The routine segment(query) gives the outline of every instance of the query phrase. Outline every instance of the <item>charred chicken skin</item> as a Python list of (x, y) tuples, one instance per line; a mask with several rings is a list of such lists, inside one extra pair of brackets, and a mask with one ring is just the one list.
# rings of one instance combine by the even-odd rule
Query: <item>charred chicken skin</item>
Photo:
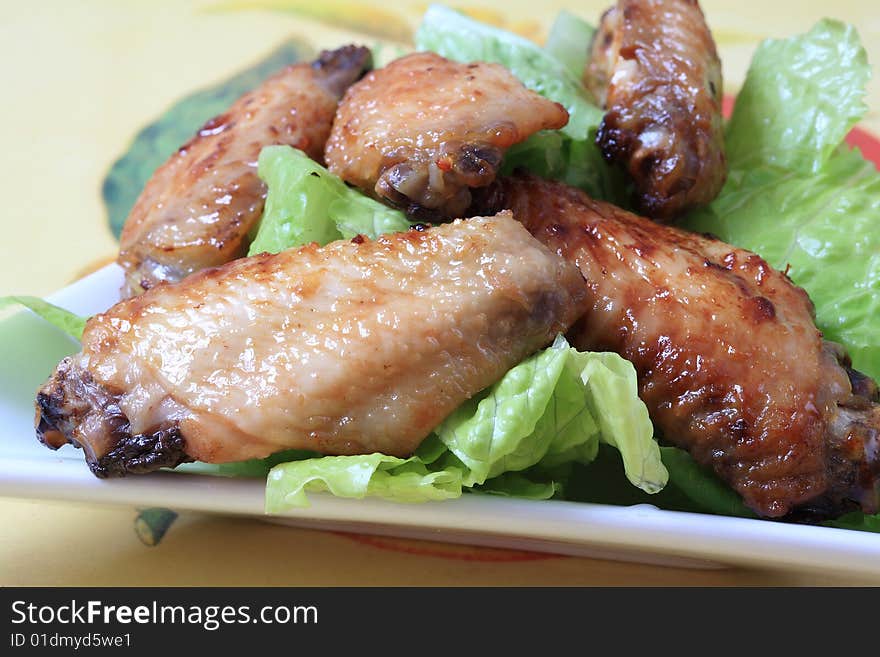
[(248, 235), (262, 214), (266, 190), (256, 171), (258, 155), (264, 145), (283, 144), (298, 148), (320, 161), (338, 103), (347, 87), (361, 77), (370, 65), (371, 55), (366, 48), (348, 46), (323, 53), (314, 62), (289, 66), (235, 102), (226, 113), (210, 120), (151, 177), (131, 211), (121, 235), (118, 262), (127, 272), (122, 296), (134, 296), (162, 281), (175, 282), (198, 270), (222, 264), (245, 254)]
[(37, 435), (44, 444), (55, 449), (68, 442), (83, 448), (90, 468), (100, 478), (143, 472), (194, 460), (216, 463), (263, 457), (290, 447), (330, 454), (383, 453), (405, 457), (459, 404), (499, 379), (510, 368), (569, 328), (583, 307), (587, 288), (577, 268), (543, 246), (506, 212), (495, 217), (469, 219), (426, 230), (394, 234), (372, 241), (357, 239), (244, 258), (153, 289), (90, 319), (84, 332), (81, 352), (64, 360), (37, 395)]
[(600, 126), (597, 141), (605, 159), (622, 167), (634, 184), (636, 205), (640, 211), (657, 220), (669, 221), (689, 209), (708, 204), (720, 193), (727, 174), (723, 139), (721, 66), (712, 36), (696, 0), (618, 0), (617, 4), (604, 14), (593, 41), (591, 58), (584, 75), (584, 81), (606, 113)]
[(432, 221), (464, 216), (472, 200), (471, 189), (486, 187), (495, 179), (505, 150), (540, 130), (562, 128), (569, 118), (565, 108), (527, 89), (503, 66), (486, 63), (460, 64), (431, 53), (417, 53), (400, 58), (383, 68), (371, 72), (347, 91), (339, 107), (325, 154), (330, 171), (375, 197), (405, 210), (413, 218)]
[(758, 256), (716, 240), (652, 222), (559, 183), (524, 175), (501, 180), (503, 202), (537, 239), (578, 266), (590, 289), (582, 317), (568, 334), (579, 349), (615, 351), (634, 363), (638, 376), (640, 394), (664, 440), (688, 450), (698, 462), (711, 467), (740, 494), (749, 507), (762, 516), (816, 520), (860, 508), (869, 514), (877, 512), (880, 487), (880, 407), (875, 383), (852, 369), (840, 346), (824, 341), (814, 323), (813, 308), (807, 294)]

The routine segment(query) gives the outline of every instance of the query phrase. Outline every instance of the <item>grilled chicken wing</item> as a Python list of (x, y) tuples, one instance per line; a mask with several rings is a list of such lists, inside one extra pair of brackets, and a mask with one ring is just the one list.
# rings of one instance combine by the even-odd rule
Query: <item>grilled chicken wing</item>
[(581, 318), (570, 333), (571, 342), (580, 349), (615, 351), (635, 363), (641, 395), (665, 440), (689, 450), (698, 462), (710, 466), (739, 492), (752, 509), (763, 516), (814, 518), (828, 517), (859, 506), (866, 512), (876, 513), (880, 486), (880, 407), (875, 383), (848, 368), (850, 363), (839, 346), (824, 341), (813, 320), (813, 307), (806, 293), (758, 256), (710, 238), (655, 223), (596, 200), (564, 185), (526, 176), (503, 180), (504, 205), (542, 242), (579, 266), (591, 291)]
[(400, 58), (382, 69), (373, 71), (347, 91), (339, 108), (325, 154), (329, 169), (344, 180), (406, 211), (412, 217), (429, 221), (464, 216), (471, 203), (471, 188), (485, 187), (495, 179), (504, 151), (537, 131), (562, 128), (569, 120), (565, 108), (525, 88), (512, 74), (500, 65), (485, 63), (459, 64), (432, 53), (417, 53)]
[(266, 188), (257, 175), (256, 164), (262, 146), (285, 143), (300, 149), (320, 161), (339, 100), (347, 87), (361, 76), (370, 64), (370, 52), (365, 48), (349, 46), (321, 54), (315, 62), (290, 66), (238, 100), (226, 113), (207, 122), (197, 134), (153, 174), (132, 210), (123, 229), (118, 262), (127, 271), (123, 296), (132, 296), (163, 281), (175, 282), (196, 271), (223, 263), (245, 254), (248, 234), (262, 214)]
[(727, 171), (723, 140), (721, 66), (711, 34), (697, 0), (618, 0), (617, 4), (604, 14), (592, 46), (592, 55), (584, 76), (585, 83), (606, 111), (596, 139), (606, 160), (621, 165), (631, 178), (636, 189), (636, 203), (641, 211), (658, 220), (670, 220), (691, 208), (707, 204), (716, 197), (724, 183)]
[(261, 457), (286, 448), (309, 449), (328, 454), (383, 453), (405, 456), (452, 410), (574, 323), (587, 290), (578, 269), (549, 251), (506, 213), (368, 240), (359, 239), (240, 259), (122, 302), (87, 322), (81, 353), (63, 360), (37, 397), (37, 433), (41, 441), (55, 449), (67, 441), (84, 448), (90, 468), (99, 478), (142, 472), (191, 460), (222, 462)]

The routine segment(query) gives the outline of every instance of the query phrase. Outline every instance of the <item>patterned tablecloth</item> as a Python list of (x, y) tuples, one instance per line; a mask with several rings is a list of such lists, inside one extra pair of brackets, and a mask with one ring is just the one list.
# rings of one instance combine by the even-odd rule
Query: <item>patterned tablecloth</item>
[[(4, 2), (0, 7), (0, 62), (5, 100), (0, 131), (4, 237), (0, 242), (1, 294), (47, 294), (115, 258), (116, 242), (107, 216), (127, 202), (104, 183), (112, 163), (131, 150), (133, 136), (173, 108), (183, 118), (213, 101), (206, 95), (192, 99), (192, 91), (210, 88), (272, 55), (282, 57), (356, 39), (369, 44), (385, 38), (408, 40), (427, 2), (408, 1), (383, 4), (329, 0), (238, 0), (201, 2), (84, 0), (76, 2), (42, 0), (38, 2)], [(291, 528), (252, 520), (182, 513), (161, 537), (143, 530), (138, 510), (0, 498), (0, 585), (678, 585), (847, 584), (859, 581), (820, 573), (743, 570), (694, 570)], [(880, 4), (861, 0), (773, 0), (706, 0), (702, 3), (720, 48), (727, 92), (733, 94), (742, 82), (752, 52), (761, 38), (786, 36), (809, 29), (815, 20), (829, 14), (857, 25), (873, 63), (880, 62)], [(540, 41), (561, 6), (594, 22), (608, 0), (527, 2), (523, 0), (457, 2), (475, 15)], [(868, 102), (872, 110), (861, 127), (880, 135), (880, 75), (870, 83)], [(147, 135), (134, 145), (146, 151), (155, 146)]]

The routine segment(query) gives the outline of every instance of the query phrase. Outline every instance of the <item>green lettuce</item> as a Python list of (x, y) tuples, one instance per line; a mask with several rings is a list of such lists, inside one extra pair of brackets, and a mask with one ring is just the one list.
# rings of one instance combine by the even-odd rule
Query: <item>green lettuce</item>
[(76, 314), (37, 297), (29, 296), (9, 296), (0, 298), (0, 309), (16, 304), (26, 307), (40, 317), (76, 340), (80, 341), (88, 318)]
[(859, 512), (851, 512), (833, 520), (823, 522), (822, 524), (826, 526), (853, 530), (880, 533), (880, 514), (869, 515)]
[(523, 499), (544, 500), (562, 496), (564, 488), (562, 482), (567, 480), (570, 476), (570, 470), (549, 475), (542, 472), (540, 468), (534, 468), (526, 473), (514, 472), (507, 472), (494, 477), (483, 484), (475, 486), (472, 490), (479, 493), (495, 495), (503, 497), (513, 497)]
[(870, 72), (866, 53), (854, 27), (835, 20), (825, 19), (816, 24), (807, 34), (779, 40), (765, 40), (754, 54), (745, 82), (737, 98), (734, 111), (727, 129), (725, 145), (731, 169), (743, 169), (765, 165), (773, 165), (789, 171), (808, 174), (818, 172), (849, 131), (868, 110), (863, 99)]
[(865, 161), (859, 152), (840, 144), (846, 133), (864, 111), (864, 84), (869, 74), (864, 51), (853, 28), (826, 19), (805, 35), (765, 43), (756, 53), (726, 133), (731, 165), (727, 184), (710, 207), (686, 217), (684, 227), (713, 234), (728, 242), (757, 253), (807, 291), (816, 307), (816, 323), (827, 338), (846, 345), (855, 367), (875, 378), (880, 377), (880, 331), (876, 330), (880, 307), (880, 177), (874, 165)]
[(559, 336), (554, 344), (511, 369), (501, 380), (454, 411), (408, 460), (378, 454), (322, 457), (274, 466), (267, 480), (267, 511), (276, 512), (307, 504), (306, 491), (324, 490), (346, 497), (376, 496), (403, 502), (417, 502), (460, 496), (465, 489), (540, 499), (552, 496), (564, 487), (565, 463), (588, 463), (596, 457), (600, 442), (615, 447), (621, 454), (625, 476), (635, 486), (651, 494), (661, 490), (668, 478), (646, 409), (636, 394), (636, 378), (633, 366), (615, 354), (578, 352)]
[(563, 341), (516, 366), (486, 392), (462, 404), (436, 430), (439, 439), (466, 468), (465, 485), (483, 484), (486, 480), (508, 471), (522, 471), (546, 459), (573, 459), (588, 462), (594, 458), (598, 445), (599, 426), (588, 409), (574, 354)]
[(372, 238), (384, 233), (406, 230), (412, 225), (400, 211), (388, 207), (347, 186), (343, 181), (300, 151), (288, 146), (270, 146), (262, 149), (258, 161), (258, 175), (269, 187), (264, 211), (256, 235), (249, 248), (249, 255), (263, 252), (276, 253), (285, 249), (314, 242), (325, 244), (334, 240), (351, 238), (359, 234)]
[(746, 507), (740, 496), (729, 486), (718, 478), (710, 469), (700, 465), (685, 451), (675, 447), (665, 446), (661, 448), (663, 461), (670, 473), (670, 484), (678, 490), (688, 502), (677, 504), (678, 510), (684, 510), (740, 517), (756, 517), (754, 513)]
[(542, 178), (560, 181), (587, 192), (590, 196), (608, 201), (625, 208), (629, 202), (629, 193), (625, 176), (621, 169), (607, 165), (595, 143), (595, 129), (586, 140), (575, 140), (558, 131), (540, 131), (525, 141), (514, 145), (507, 151), (502, 166), (502, 174), (508, 175), (519, 169), (525, 169)]
[(581, 80), (587, 64), (589, 52), (589, 48), (595, 33), (595, 28), (580, 18), (565, 10), (560, 10), (550, 30), (544, 48), (547, 53), (564, 65), (571, 76), (577, 80)]
[(430, 471), (418, 457), (403, 459), (378, 453), (364, 455), (326, 457), (286, 463), (274, 467), (268, 475), (266, 493), (266, 512), (273, 513), (308, 505), (306, 491), (327, 491), (338, 497), (361, 499), (369, 495), (404, 503), (453, 498), (461, 495), (461, 473), (454, 467)]

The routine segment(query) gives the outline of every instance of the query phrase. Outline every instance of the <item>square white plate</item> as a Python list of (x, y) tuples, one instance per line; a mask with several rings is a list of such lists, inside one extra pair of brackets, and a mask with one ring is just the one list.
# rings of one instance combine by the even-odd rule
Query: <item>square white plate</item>
[[(346, 500), (323, 494), (311, 494), (312, 506), (279, 516), (266, 516), (263, 511), (264, 481), (167, 472), (116, 480), (99, 480), (90, 473), (79, 450), (67, 446), (54, 453), (34, 440), (34, 394), (63, 356), (78, 349), (71, 339), (26, 311), (0, 321), (0, 489), (0, 496), (63, 500), (145, 507), (157, 506), (217, 513), (246, 515), (303, 526), (605, 558), (698, 567), (741, 565), (855, 574), (874, 579), (880, 576), (880, 534), (661, 510), (647, 504), (625, 507), (558, 501), (526, 501), (493, 496), (466, 495), (456, 500), (409, 505), (373, 500)], [(113, 264), (49, 297), (51, 302), (85, 315), (103, 311), (117, 300), (122, 271)]]

